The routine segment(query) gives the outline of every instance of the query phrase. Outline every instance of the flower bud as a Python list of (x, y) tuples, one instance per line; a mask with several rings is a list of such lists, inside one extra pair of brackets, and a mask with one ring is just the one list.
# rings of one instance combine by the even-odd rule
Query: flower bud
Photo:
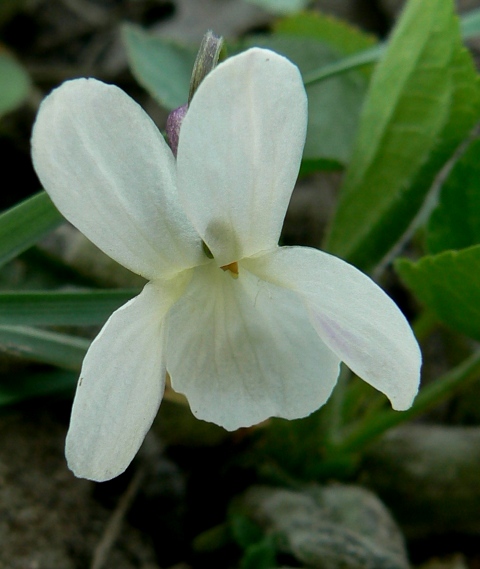
[(171, 112), (167, 118), (166, 127), (166, 132), (169, 144), (172, 151), (175, 157), (177, 156), (177, 152), (179, 139), (180, 130), (182, 122), (188, 110), (188, 105), (184, 104)]
[(188, 103), (172, 111), (167, 118), (166, 128), (166, 132), (169, 144), (174, 155), (176, 157), (177, 153), (181, 124), (188, 110), (188, 106), (200, 84), (209, 72), (213, 70), (217, 64), (223, 44), (223, 38), (215, 35), (210, 29), (203, 37), (194, 65), (191, 77), (190, 84)]
[(223, 44), (223, 38), (214, 34), (210, 29), (204, 36), (201, 43), (194, 65), (191, 77), (188, 103), (190, 103), (194, 95), (200, 84), (207, 74), (214, 69), (218, 62), (219, 57)]

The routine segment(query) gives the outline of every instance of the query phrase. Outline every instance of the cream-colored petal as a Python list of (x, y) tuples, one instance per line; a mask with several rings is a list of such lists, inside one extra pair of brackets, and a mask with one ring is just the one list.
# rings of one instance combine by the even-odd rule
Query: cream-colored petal
[(336, 382), (339, 368), (339, 360), (319, 338), (311, 324), (305, 306), (295, 293), (260, 280), (239, 264), (239, 278), (233, 279), (229, 271), (223, 272), (213, 263), (197, 269), (183, 296), (171, 310), (168, 317), (167, 366), (174, 389), (185, 394), (193, 412), (198, 418), (218, 424), (229, 430), (250, 426), (272, 416), (292, 419), (306, 416), (321, 406), (328, 398)]
[(165, 326), (164, 322), (165, 314), (181, 293), (184, 282), (180, 277), (167, 286), (149, 283), (141, 294), (114, 312), (90, 347), (84, 361), (76, 392), (66, 444), (66, 454), (69, 466), (76, 476), (98, 481), (108, 480), (123, 472), (136, 454), (156, 414), (163, 395), (165, 383)]
[(193, 266), (203, 257), (200, 239), (187, 219), (177, 200), (175, 161), (160, 132), (142, 108), (120, 89), (93, 79), (79, 79), (64, 83), (43, 101), (34, 126), (32, 138), (32, 152), (35, 169), (44, 187), (61, 213), (103, 251), (129, 269), (150, 279), (168, 276), (183, 268)]
[(277, 245), (285, 214), (298, 173), (306, 134), (307, 116), (307, 101), (304, 87), (298, 68), (285, 58), (269, 50), (254, 48), (223, 62), (205, 78), (194, 96), (181, 128), (178, 152), (178, 187), (186, 210), (195, 227), (212, 252), (219, 266), (225, 265)]
[(397, 306), (379, 286), (353, 266), (333, 256), (314, 249), (299, 247), (282, 247), (269, 254), (245, 261), (249, 269), (263, 279), (298, 293), (303, 299), (314, 327), (327, 346), (360, 377), (387, 396), (396, 410), (403, 410), (410, 407), (418, 390), (420, 378), (421, 358), (420, 349), (409, 324)]

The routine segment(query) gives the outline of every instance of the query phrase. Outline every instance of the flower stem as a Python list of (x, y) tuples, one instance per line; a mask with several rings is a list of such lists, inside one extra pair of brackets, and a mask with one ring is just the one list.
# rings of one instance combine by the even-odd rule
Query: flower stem
[(399, 425), (419, 416), (449, 398), (456, 392), (467, 387), (480, 378), (480, 349), (462, 362), (462, 363), (422, 389), (411, 408), (403, 412), (388, 410), (379, 413), (365, 421), (356, 428), (352, 429), (337, 445), (333, 441), (329, 448), (329, 454), (341, 454), (357, 452), (391, 428)]
[(326, 434), (327, 440), (327, 445), (336, 444), (341, 440), (341, 433), (343, 425), (344, 406), (346, 391), (351, 374), (350, 370), (342, 363), (338, 379), (327, 408), (327, 430)]

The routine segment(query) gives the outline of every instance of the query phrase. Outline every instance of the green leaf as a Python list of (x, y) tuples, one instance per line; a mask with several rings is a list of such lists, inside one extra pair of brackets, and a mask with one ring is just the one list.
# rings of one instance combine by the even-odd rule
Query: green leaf
[(306, 85), (309, 102), (309, 120), (308, 131), (302, 166), (302, 174), (321, 169), (339, 169), (349, 162), (353, 138), (357, 129), (360, 111), (366, 91), (368, 74), (364, 75), (357, 71), (346, 74), (321, 84), (307, 84), (312, 79), (316, 80), (319, 64), (323, 64), (322, 70), (328, 70), (343, 60), (345, 55), (355, 54), (373, 46), (377, 42), (373, 36), (366, 34), (334, 17), (313, 12), (306, 12), (279, 20), (274, 27), (274, 34), (264, 41), (257, 37), (255, 44), (270, 48), (285, 55), (299, 66)]
[(346, 56), (370, 49), (377, 43), (375, 37), (365, 33), (339, 19), (315, 12), (304, 12), (278, 21), (274, 26), (274, 34), (268, 42), (271, 48), (284, 54), (299, 66), (305, 81), (309, 103), (309, 123), (302, 170), (305, 173), (311, 170), (337, 168), (345, 165), (349, 162), (353, 138), (358, 126), (360, 111), (366, 91), (368, 74), (364, 74), (354, 71), (321, 84), (306, 85), (322, 63), (324, 68), (336, 64)]
[(324, 66), (309, 73), (304, 76), (304, 84), (306, 87), (333, 77), (356, 70), (363, 71), (371, 69), (371, 63), (377, 63), (384, 53), (386, 48), (385, 44), (378, 44), (366, 50), (356, 53)]
[(6, 376), (1, 376), (0, 381), (0, 406), (9, 405), (29, 398), (60, 393), (68, 393), (73, 392), (78, 379), (78, 373), (61, 370), (56, 370), (48, 372), (13, 374)]
[(312, 12), (305, 12), (281, 19), (275, 23), (273, 27), (275, 34), (293, 35), (303, 38), (310, 38), (322, 42), (337, 51), (339, 55), (345, 56), (366, 50), (377, 44), (377, 40), (375, 36), (366, 33), (346, 22), (329, 15), (311, 11)]
[(249, 546), (246, 550), (241, 562), (240, 567), (242, 569), (275, 569), (278, 565), (276, 561), (276, 549), (274, 545), (272, 536), (267, 536), (260, 542)]
[(125, 23), (122, 30), (123, 37), (131, 70), (138, 81), (162, 106), (169, 110), (174, 109), (186, 103), (188, 98), (190, 79), (196, 55), (196, 51), (144, 31), (140, 27)]
[(465, 153), (455, 165), (442, 186), (439, 196), (439, 200), (437, 205), (430, 217), (427, 228), (427, 238), (428, 248), (431, 253), (437, 253), (450, 249), (462, 249), (480, 243), (480, 140), (476, 139), (469, 147)]
[(58, 366), (66, 369), (79, 370), (84, 357), (90, 344), (88, 340), (63, 334), (22, 326), (0, 326), (0, 349), (7, 353), (14, 354), (28, 359)]
[[(305, 85), (324, 80), (339, 74), (348, 72), (362, 67), (362, 71), (370, 68), (369, 64), (376, 63), (383, 57), (387, 46), (386, 43), (380, 43), (369, 48), (355, 52), (351, 55), (331, 64), (322, 67), (305, 76)], [(461, 33), (463, 40), (474, 38), (480, 35), (480, 8), (464, 14), (460, 18)], [(308, 27), (307, 29), (305, 35), (308, 35)], [(339, 37), (339, 34), (335, 34)]]
[[(354, 71), (320, 85), (313, 85), (307, 88), (310, 106), (308, 135), (304, 156), (305, 161), (303, 171), (343, 167), (349, 160), (353, 138), (357, 128), (359, 115), (367, 84), (367, 75)], [(267, 47), (285, 55), (297, 63), (305, 77), (322, 65), (328, 65), (340, 61), (343, 57), (374, 45), (375, 38), (333, 18), (312, 13), (284, 19), (276, 25), (276, 33), (271, 36), (257, 37), (246, 41), (245, 48), (254, 45)], [(192, 69), (196, 51), (183, 46), (175, 45), (155, 35), (150, 34), (135, 26), (125, 24), (123, 34), (131, 67), (138, 81), (167, 109), (172, 109), (186, 103)]]
[(476, 9), (462, 15), (461, 19), (460, 19), (462, 35), (465, 40), (477, 37), (480, 33), (480, 9)]
[(133, 297), (139, 291), (129, 290), (102, 290), (98, 291), (78, 292), (43, 292), (0, 292), (0, 325), (74, 325), (78, 326), (103, 324), (114, 311)]
[(420, 261), (414, 262), (404, 259), (399, 259), (395, 264), (395, 268), (404, 282), (417, 298), (437, 316), (439, 320), (454, 329), (480, 341), (480, 244), (460, 251), (445, 251), (437, 255), (423, 257)]
[(266, 10), (275, 14), (287, 14), (298, 11), (302, 10), (306, 7), (310, 0), (246, 0), (248, 3), (256, 5)]
[(26, 71), (4, 48), (0, 48), (0, 116), (8, 112), (13, 110), (22, 104), (27, 97), (30, 91), (31, 85), (30, 77)]
[[(123, 29), (123, 36), (131, 69), (137, 79), (161, 105), (170, 110), (186, 103), (191, 73), (196, 53), (194, 48), (171, 42), (131, 24), (124, 24)], [(311, 83), (336, 74), (348, 72), (379, 60), (385, 51), (385, 44), (379, 44), (373, 49), (375, 38), (334, 17), (314, 12), (305, 12), (281, 20), (274, 25), (275, 33), (295, 35), (319, 40), (337, 50), (339, 55), (347, 56), (325, 64), (319, 64), (309, 73), (305, 75), (306, 82)], [(461, 20), (464, 39), (477, 36), (480, 32), (480, 9), (464, 14)], [(278, 2), (265, 2), (278, 5)]]
[(232, 543), (232, 538), (229, 526), (226, 522), (222, 524), (212, 527), (204, 531), (195, 537), (192, 543), (193, 550), (197, 552), (212, 552), (229, 545)]
[(422, 205), (436, 175), (477, 121), (480, 109), (479, 82), (471, 58), (461, 43), (458, 23), (452, 0), (409, 1), (384, 56), (378, 65), (373, 77), (363, 111), (355, 146), (327, 243), (328, 250), (365, 270), (372, 269), (396, 244), (408, 228)]
[(33, 245), (45, 235), (61, 224), (64, 220), (45, 192), (41, 192), (0, 214), (0, 267)]
[[(357, 129), (360, 111), (367, 88), (367, 78), (358, 72), (353, 72), (307, 87), (309, 110), (307, 138), (303, 156), (304, 170), (341, 168), (349, 161), (354, 134)], [(303, 38), (292, 35), (279, 34), (270, 36), (257, 37), (249, 39), (248, 44), (271, 49), (287, 57), (297, 65), (304, 77), (320, 65), (336, 61), (342, 56), (326, 43), (308, 37)]]
[(252, 545), (261, 541), (263, 537), (263, 532), (260, 527), (247, 516), (241, 513), (235, 512), (231, 514), (230, 519), (231, 532), (237, 544), (244, 549), (246, 549)]
[(355, 424), (350, 424), (344, 438), (339, 439), (329, 449), (333, 456), (358, 454), (375, 440), (391, 429), (400, 425), (418, 418), (425, 413), (433, 409), (440, 404), (445, 403), (455, 395), (465, 390), (474, 383), (478, 383), (480, 372), (480, 351), (476, 351), (464, 361), (435, 380), (422, 387), (413, 404), (409, 409), (401, 412), (390, 409), (380, 410)]

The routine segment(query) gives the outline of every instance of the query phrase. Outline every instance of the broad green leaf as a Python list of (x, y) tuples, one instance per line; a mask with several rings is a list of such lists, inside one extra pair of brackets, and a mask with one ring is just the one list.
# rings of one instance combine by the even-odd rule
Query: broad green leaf
[(431, 253), (437, 253), (450, 249), (462, 249), (480, 243), (480, 139), (476, 139), (469, 147), (465, 153), (455, 165), (441, 188), (438, 204), (430, 216), (427, 228), (427, 238), (428, 248)]
[(306, 85), (309, 102), (309, 120), (307, 140), (304, 155), (303, 172), (323, 167), (345, 165), (350, 157), (352, 143), (357, 128), (360, 111), (366, 91), (368, 74), (364, 75), (356, 71), (317, 85), (308, 84), (322, 62), (324, 66), (335, 65), (351, 54), (362, 53), (376, 45), (376, 37), (367, 34), (339, 19), (316, 12), (305, 12), (277, 21), (274, 27), (272, 48), (285, 54), (300, 67)]
[(480, 341), (480, 244), (460, 251), (445, 251), (436, 255), (423, 257), (419, 262), (413, 262), (403, 258), (396, 261), (395, 267), (400, 276), (407, 286), (421, 302), (433, 312), (440, 320), (450, 327)]
[[(308, 130), (303, 159), (303, 172), (315, 169), (341, 168), (349, 161), (353, 137), (357, 129), (359, 116), (368, 83), (366, 76), (354, 71), (315, 85), (307, 86), (307, 92), (309, 103)], [(304, 77), (321, 65), (339, 60), (342, 56), (326, 43), (309, 37), (304, 38), (285, 34), (276, 34), (271, 36), (259, 36), (248, 39), (248, 44), (271, 49), (287, 57), (297, 65)]]
[(8, 112), (13, 110), (24, 102), (29, 93), (31, 85), (30, 77), (26, 71), (5, 49), (0, 46), (0, 116)]
[[(345, 57), (340, 60), (317, 69), (313, 71), (304, 78), (306, 85), (321, 81), (331, 77), (357, 69), (370, 69), (370, 64), (377, 63), (383, 56), (387, 47), (387, 43), (379, 43), (371, 47), (358, 51), (354, 51), (354, 53)], [(480, 35), (480, 8), (464, 14), (460, 18), (461, 33), (463, 40), (474, 38)], [(341, 32), (339, 31), (335, 33), (335, 38), (342, 37)], [(305, 26), (305, 35), (309, 35), (309, 31), (308, 26)], [(296, 17), (301, 18), (305, 15), (301, 14)], [(347, 41), (346, 47), (351, 44)]]
[(0, 292), (0, 325), (73, 325), (78, 326), (103, 324), (114, 311), (133, 297), (139, 291), (129, 290), (101, 290), (99, 291), (77, 292)]
[(156, 35), (146, 32), (139, 27), (127, 23), (123, 27), (123, 37), (131, 70), (140, 84), (164, 107), (170, 111), (186, 103), (188, 98), (190, 78), (196, 55), (196, 51), (180, 44), (175, 44)]
[(471, 58), (461, 43), (458, 23), (452, 0), (411, 0), (404, 11), (383, 58), (376, 68), (365, 104), (353, 153), (327, 243), (328, 250), (365, 270), (372, 269), (394, 246), (407, 230), (423, 203), (437, 173), (450, 157), (478, 119), (480, 108), (479, 82)]
[(0, 214), (0, 267), (33, 245), (45, 235), (61, 224), (64, 220), (45, 192), (41, 192)]
[(29, 398), (60, 393), (68, 393), (73, 392), (78, 379), (78, 373), (61, 370), (52, 370), (54, 371), (32, 373), (12, 374), (4, 376), (0, 376), (0, 406), (9, 405)]
[(326, 44), (337, 51), (340, 55), (344, 56), (356, 53), (368, 49), (377, 44), (377, 39), (372, 35), (364, 32), (350, 24), (333, 16), (312, 11), (310, 12), (304, 12), (278, 20), (273, 27), (275, 34), (293, 35), (305, 38), (311, 38)]
[(84, 357), (90, 344), (88, 340), (68, 335), (24, 326), (0, 326), (0, 349), (5, 352), (14, 354), (32, 360), (58, 366), (66, 369), (79, 370)]

